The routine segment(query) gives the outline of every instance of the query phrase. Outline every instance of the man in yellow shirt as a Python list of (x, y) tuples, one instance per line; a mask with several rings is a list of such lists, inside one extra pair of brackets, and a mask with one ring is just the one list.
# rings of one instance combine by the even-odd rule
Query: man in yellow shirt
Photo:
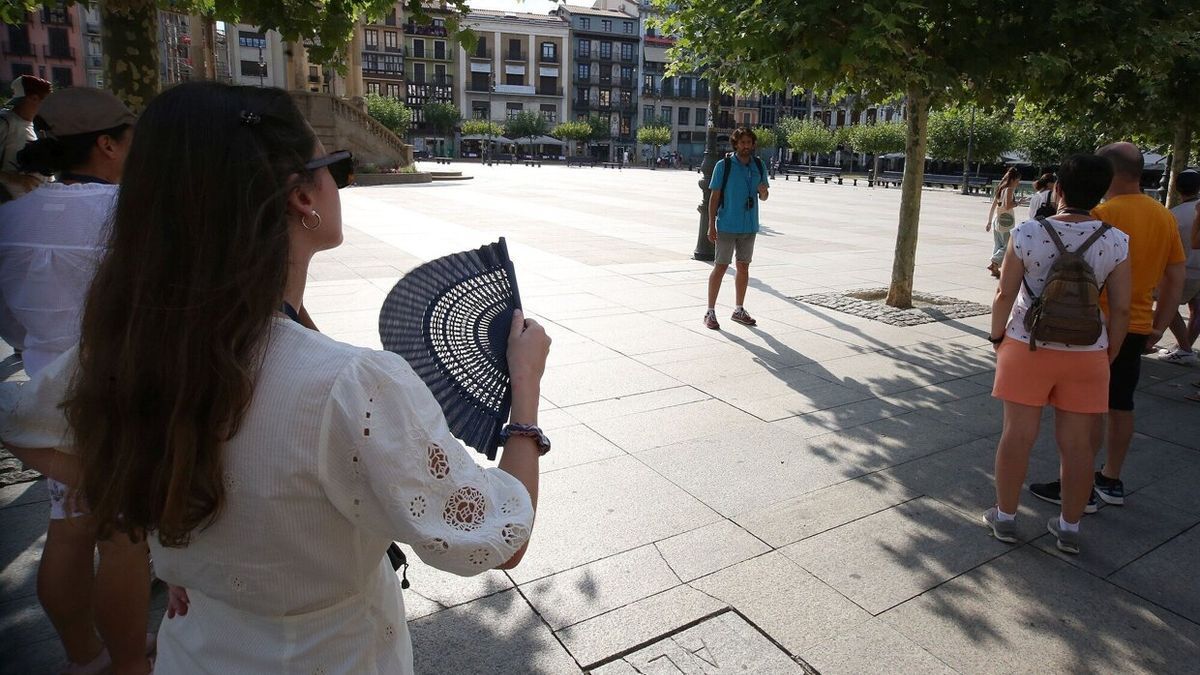
[[(1103, 146), (1096, 153), (1112, 161), (1114, 176), (1104, 202), (1093, 210), (1094, 215), (1128, 235), (1132, 278), (1132, 293), (1128, 334), (1118, 356), (1110, 363), (1109, 412), (1107, 419), (1107, 454), (1101, 470), (1096, 472), (1094, 495), (1109, 504), (1124, 504), (1124, 488), (1119, 474), (1129, 450), (1134, 430), (1134, 395), (1138, 382), (1142, 355), (1153, 350), (1174, 317), (1184, 282), (1186, 260), (1175, 219), (1171, 212), (1154, 199), (1143, 194), (1140, 183), (1144, 162), (1141, 151), (1131, 143), (1122, 142)], [(1030, 492), (1044, 500), (1060, 505), (1060, 482), (1030, 484)], [(1093, 446), (1098, 454), (1104, 437), (1103, 422), (1098, 421), (1092, 436)], [(1087, 512), (1095, 512), (1096, 506), (1094, 501), (1088, 503)]]

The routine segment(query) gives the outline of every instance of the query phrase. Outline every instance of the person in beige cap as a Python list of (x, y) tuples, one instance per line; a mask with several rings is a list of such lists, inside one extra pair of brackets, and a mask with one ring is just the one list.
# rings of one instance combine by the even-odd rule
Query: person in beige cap
[[(19, 152), (21, 169), (57, 178), (0, 207), (0, 333), (22, 335), (24, 368), (31, 378), (79, 341), (81, 311), (96, 267), (107, 248), (107, 230), (132, 135), (134, 116), (114, 95), (97, 89), (72, 88), (54, 92), (42, 103), (36, 121), (40, 137)], [(149, 673), (147, 625), (149, 602), (148, 550), (145, 541), (134, 544), (124, 534), (99, 539), (86, 505), (66, 485), (49, 479), (50, 521), (38, 571), (37, 594), (61, 641), (69, 662), (64, 673)], [(101, 564), (93, 575), (93, 556), (98, 546)]]
[(28, 143), (37, 139), (33, 122), (43, 102), (51, 92), (51, 83), (27, 74), (16, 78), (11, 85), (13, 95), (6, 109), (0, 115), (0, 202), (9, 201), (37, 187), (43, 180), (36, 175), (20, 172), (18, 165), (17, 154)]

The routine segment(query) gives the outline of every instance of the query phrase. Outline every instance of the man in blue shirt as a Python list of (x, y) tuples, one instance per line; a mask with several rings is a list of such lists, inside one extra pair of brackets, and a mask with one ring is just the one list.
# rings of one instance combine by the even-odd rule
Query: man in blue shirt
[(715, 263), (708, 282), (708, 308), (704, 318), (705, 326), (716, 331), (720, 327), (715, 314), (715, 304), (725, 272), (736, 256), (735, 294), (736, 308), (731, 317), (733, 321), (752, 327), (757, 323), (746, 311), (743, 306), (749, 279), (749, 269), (756, 235), (759, 230), (758, 202), (768, 199), (768, 181), (764, 165), (754, 154), (756, 147), (756, 135), (748, 128), (737, 128), (730, 137), (734, 153), (718, 162), (711, 177), (710, 188), (708, 237), (715, 245)]

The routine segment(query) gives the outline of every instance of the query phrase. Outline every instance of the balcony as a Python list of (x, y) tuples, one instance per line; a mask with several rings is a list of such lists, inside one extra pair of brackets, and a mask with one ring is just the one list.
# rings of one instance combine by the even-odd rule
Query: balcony
[(65, 60), (75, 60), (75, 49), (68, 47), (65, 48), (61, 47), (53, 48), (48, 45), (43, 45), (43, 56), (48, 59)]
[(406, 52), (406, 48), (399, 46), (385, 46), (382, 50), (386, 53), (398, 53), (402, 54)]
[(605, 76), (601, 75), (599, 78), (599, 84), (602, 86), (612, 86), (613, 80), (611, 76)]
[(0, 49), (4, 55), (32, 57), (36, 55), (32, 46), (27, 42), (23, 43), (11, 44), (5, 41)]
[(675, 87), (669, 84), (661, 86), (661, 92), (660, 97), (671, 98), (675, 97)]
[(436, 61), (447, 61), (451, 60), (451, 52), (446, 49), (439, 51), (435, 49), (433, 54), (432, 59)]
[(596, 84), (596, 79), (590, 76), (584, 77), (577, 74), (572, 76), (572, 83), (583, 86), (588, 86)]
[(538, 87), (536, 93), (538, 96), (543, 96), (563, 97), (563, 88), (560, 87), (556, 88), (550, 88)]
[(89, 68), (102, 68), (102, 56), (90, 55), (86, 57), (86, 66)]
[(619, 82), (619, 86), (626, 88), (632, 88), (635, 86), (632, 78), (620, 78)]
[(490, 85), (486, 84), (467, 83), (466, 87), (466, 91), (470, 93), (491, 93)]
[(363, 51), (366, 52), (377, 52), (381, 51), (380, 45), (376, 42), (377, 43), (368, 43), (364, 42)]
[(632, 54), (622, 54), (620, 58), (621, 62), (627, 62), (631, 63), (636, 62), (636, 57)]
[(447, 31), (444, 26), (424, 25), (420, 25), (409, 22), (403, 26), (404, 33), (409, 35), (424, 36), (447, 37)]
[(536, 95), (536, 88), (532, 85), (523, 85), (501, 84), (495, 84), (495, 93), (505, 95), (525, 95), (529, 96)]
[(606, 54), (601, 52), (599, 56), (599, 60), (604, 61), (613, 61), (613, 56), (611, 52)]
[(550, 55), (544, 54), (540, 54), (538, 59), (540, 63), (552, 63), (556, 64), (560, 61), (559, 57), (557, 53)]
[(43, 25), (54, 26), (71, 27), (72, 23), (71, 16), (67, 13), (65, 9), (60, 9), (52, 10), (44, 7), (41, 12), (41, 17)]
[(453, 86), (453, 76), (448, 75), (442, 76), (435, 75), (419, 78), (414, 77), (408, 80), (408, 85), (427, 85), (443, 87), (449, 87)]
[(505, 61), (527, 63), (527, 53), (523, 51), (519, 52), (507, 51), (505, 54)]
[(576, 51), (576, 61), (591, 61), (593, 58), (592, 53), (589, 49), (589, 51)]
[(404, 80), (404, 73), (392, 70), (386, 70), (382, 68), (366, 66), (362, 68), (363, 75), (375, 79), (391, 80), (400, 81)]
[(85, 33), (98, 35), (101, 31), (101, 27), (99, 21), (94, 21), (88, 20), (85, 24)]
[(481, 52), (479, 49), (472, 52), (469, 58), (473, 60), (483, 60), (492, 61), (493, 59), (494, 53), (492, 49), (486, 49)]
[(646, 96), (653, 97), (660, 95), (660, 90), (652, 86), (647, 86), (643, 85), (641, 92), (642, 96)]

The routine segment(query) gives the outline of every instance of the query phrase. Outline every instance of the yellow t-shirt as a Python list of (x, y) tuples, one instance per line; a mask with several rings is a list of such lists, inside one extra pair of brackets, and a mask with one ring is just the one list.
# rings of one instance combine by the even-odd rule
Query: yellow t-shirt
[[(1128, 235), (1132, 282), (1129, 332), (1135, 334), (1149, 334), (1153, 327), (1154, 292), (1162, 278), (1167, 265), (1186, 261), (1175, 219), (1171, 212), (1156, 200), (1143, 194), (1116, 195), (1093, 209), (1093, 215)], [(1107, 312), (1107, 294), (1102, 297), (1102, 308)]]

